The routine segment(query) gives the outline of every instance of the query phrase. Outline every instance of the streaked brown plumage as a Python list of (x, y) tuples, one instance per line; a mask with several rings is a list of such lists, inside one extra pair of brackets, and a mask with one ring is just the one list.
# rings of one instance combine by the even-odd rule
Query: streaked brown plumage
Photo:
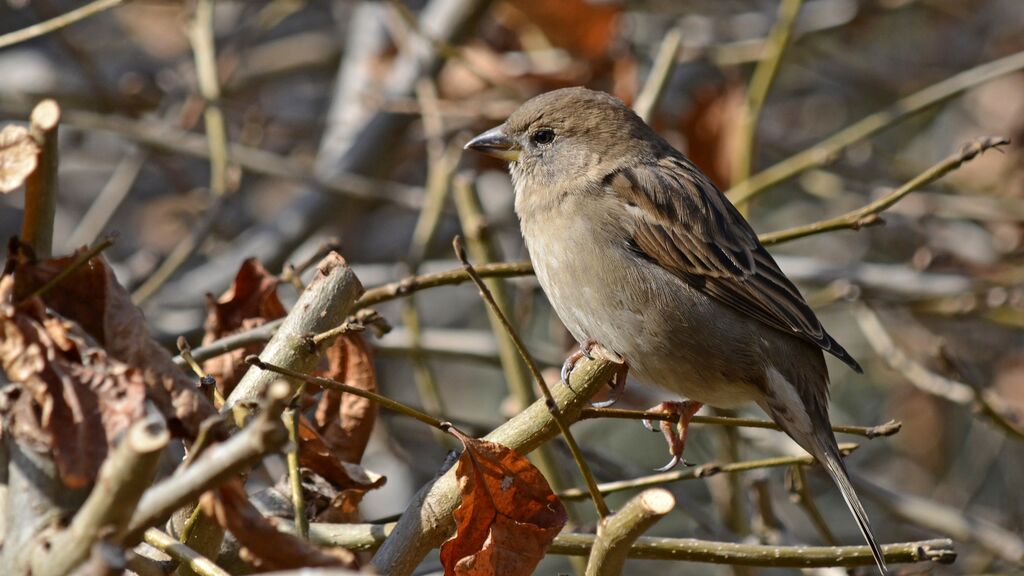
[(826, 332), (795, 286), (786, 278), (743, 217), (705, 175), (618, 100), (606, 94), (578, 87), (541, 94), (522, 105), (504, 124), (473, 139), (467, 146), (508, 160), (516, 194), (515, 206), (538, 279), (556, 312), (579, 343), (596, 342), (624, 357), (639, 381), (676, 392), (693, 401), (726, 408), (754, 401), (794, 439), (821, 462), (841, 491), (884, 575), (884, 562), (865, 513), (849, 481), (828, 418), (828, 375), (822, 351), (831, 353), (859, 372), (858, 363)]

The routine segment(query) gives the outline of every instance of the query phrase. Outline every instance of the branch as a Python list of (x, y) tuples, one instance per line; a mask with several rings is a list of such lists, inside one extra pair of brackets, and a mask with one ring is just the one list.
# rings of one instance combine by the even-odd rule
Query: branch
[(275, 382), (267, 391), (263, 409), (247, 426), (224, 442), (207, 448), (200, 457), (174, 475), (158, 483), (145, 493), (139, 503), (122, 539), (129, 546), (141, 540), (146, 529), (166, 519), (178, 508), (192, 501), (208, 489), (239, 473), (246, 471), (266, 454), (280, 450), (288, 440), (281, 416), (292, 393), (291, 387), (286, 384)]
[[(421, 489), (403, 514), (390, 537), (386, 540), (371, 562), (379, 573), (400, 576), (410, 574), (429, 551), (438, 546), (454, 531), (455, 525), (452, 515), (459, 502), (459, 490), (453, 468), (439, 478)], [(559, 430), (545, 401), (539, 400), (485, 437), (488, 440), (502, 444), (524, 455), (558, 435)], [(573, 421), (592, 395), (607, 383), (619, 366), (613, 362), (599, 358), (593, 360), (581, 359), (572, 373), (570, 387), (559, 384), (551, 389), (556, 403), (566, 421)]]
[[(311, 342), (310, 335), (318, 333), (340, 324), (344, 321), (353, 303), (362, 294), (363, 289), (358, 279), (341, 256), (335, 252), (331, 252), (319, 263), (316, 275), (301, 295), (278, 330), (261, 353), (261, 357), (268, 363), (283, 367), (305, 374), (312, 370), (318, 361), (320, 347)], [(250, 368), (231, 393), (224, 406), (225, 412), (247, 401), (258, 400), (269, 385), (278, 379), (273, 372)], [(292, 379), (292, 392), (298, 387), (298, 382)]]
[(730, 189), (727, 194), (734, 204), (742, 204), (765, 190), (806, 170), (826, 164), (845, 148), (922, 111), (946, 101), (969, 89), (1004, 75), (1024, 69), (1024, 50), (962, 72), (899, 100), (883, 110), (870, 115), (838, 132), (815, 145), (758, 173)]
[(602, 519), (598, 526), (596, 535), (586, 568), (586, 576), (616, 576), (622, 573), (624, 565), (633, 544), (640, 536), (674, 508), (675, 500), (671, 493), (664, 489), (656, 488), (641, 493), (630, 500), (614, 515)]
[(60, 108), (54, 100), (46, 99), (39, 103), (32, 111), (30, 118), (30, 136), (35, 142), (39, 149), (37, 166), (25, 181), (25, 204), (21, 237), (24, 242), (31, 246), (36, 257), (42, 259), (50, 258), (52, 251), (54, 218), (56, 209), (58, 156), (58, 129), (61, 113)]
[[(682, 538), (639, 537), (629, 550), (629, 558), (686, 561), (738, 565), (805, 568), (842, 566), (846, 567), (874, 565), (874, 561), (868, 546), (781, 546), (753, 545)], [(398, 526), (366, 524), (315, 524), (311, 524), (311, 538), (315, 543), (326, 546), (340, 546), (352, 550), (368, 550), (382, 543), (378, 556), (385, 550), (389, 541), (397, 532)], [(921, 541), (889, 544), (882, 546), (887, 562), (894, 563), (934, 562), (941, 564), (950, 564), (957, 558), (952, 541), (947, 538)], [(588, 556), (596, 538), (591, 534), (563, 533), (556, 537), (548, 551), (552, 554)], [(413, 564), (403, 572), (381, 572), (389, 574), (404, 574), (413, 569)]]
[(892, 206), (908, 194), (937, 180), (988, 150), (1009, 144), (1009, 139), (1001, 137), (988, 137), (977, 139), (963, 146), (960, 151), (939, 162), (889, 194), (865, 206), (836, 217), (776, 232), (758, 235), (763, 245), (771, 245), (789, 241), (799, 238), (836, 230), (847, 229), (857, 230), (880, 222), (879, 214)]
[(89, 497), (75, 515), (68, 528), (48, 537), (44, 536), (33, 553), (31, 573), (39, 576), (67, 574), (89, 557), (91, 551), (100, 538), (109, 533), (120, 533), (128, 523), (143, 493), (153, 483), (162, 452), (171, 438), (163, 420), (138, 421), (131, 426), (120, 443), (104, 462)]
[(0, 36), (0, 49), (53, 32), (108, 9), (113, 8), (127, 0), (97, 0), (81, 7), (45, 21)]

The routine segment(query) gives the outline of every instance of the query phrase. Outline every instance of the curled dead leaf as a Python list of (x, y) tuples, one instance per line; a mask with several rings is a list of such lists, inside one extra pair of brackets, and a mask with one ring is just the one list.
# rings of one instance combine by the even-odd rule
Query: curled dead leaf
[[(243, 330), (249, 330), (286, 315), (286, 310), (277, 295), (278, 278), (267, 271), (257, 259), (249, 258), (241, 265), (230, 288), (217, 299), (207, 296), (207, 313), (203, 343), (207, 344), (215, 340)], [(215, 378), (222, 395), (228, 396), (249, 366), (243, 361), (246, 356), (260, 352), (262, 345), (256, 344), (207, 360), (203, 365), (204, 370)]]
[(37, 297), (15, 304), (12, 299), (14, 279), (7, 275), (0, 282), (0, 363), (12, 384), (5, 389), (0, 408), (4, 431), (10, 431), (14, 438), (38, 450), (52, 452), (61, 480), (69, 488), (81, 488), (92, 482), (115, 439), (134, 422), (144, 416), (147, 382), (142, 371), (112, 358), (74, 322), (48, 313)]
[(440, 553), (446, 576), (480, 576), (498, 574), (513, 576), (532, 574), (551, 542), (567, 521), (566, 511), (541, 474), (526, 458), (499, 444), (467, 437), (453, 430), (465, 446), (456, 469), (462, 500), (454, 514), (457, 524), (457, 533), (442, 545)]
[(39, 146), (30, 135), (26, 127), (18, 125), (6, 125), (0, 133), (0, 193), (8, 193), (20, 187), (37, 166), (38, 162)]
[[(318, 430), (336, 458), (342, 461), (356, 463), (360, 462), (373, 429), (378, 411), (377, 403), (365, 398), (333, 390), (324, 390), (317, 407), (315, 419)], [(322, 374), (326, 378), (342, 381), (351, 386), (369, 391), (377, 391), (377, 382), (371, 349), (360, 333), (348, 333), (338, 338), (325, 352), (327, 368)]]
[(213, 517), (221, 526), (233, 534), (244, 549), (241, 557), (260, 570), (282, 570), (309, 567), (356, 567), (355, 554), (342, 548), (322, 550), (295, 536), (278, 530), (273, 521), (263, 516), (249, 500), (240, 479), (233, 479), (215, 490), (206, 492), (200, 499), (200, 505), (205, 514)]
[[(111, 268), (102, 257), (93, 258), (66, 277), (57, 288), (47, 291), (42, 298), (46, 307), (80, 326), (103, 350), (108, 357), (136, 369), (145, 377), (147, 398), (155, 404), (165, 417), (172, 432), (179, 436), (194, 438), (203, 420), (216, 414), (215, 408), (197, 391), (196, 383), (173, 363), (170, 353), (151, 338), (143, 313), (131, 301), (130, 295), (117, 280)], [(20, 301), (54, 278), (72, 263), (81, 250), (70, 256), (39, 261), (35, 261), (21, 248), (9, 257), (15, 262), (13, 301)]]
[(300, 465), (322, 476), (339, 490), (356, 489), (364, 491), (382, 486), (387, 481), (384, 476), (371, 472), (355, 464), (343, 461), (339, 457), (328, 445), (307, 419), (301, 418), (299, 430), (300, 454)]

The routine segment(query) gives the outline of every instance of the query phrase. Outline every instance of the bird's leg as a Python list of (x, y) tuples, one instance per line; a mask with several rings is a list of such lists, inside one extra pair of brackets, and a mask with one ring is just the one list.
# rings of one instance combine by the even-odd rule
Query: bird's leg
[[(682, 459), (690, 421), (697, 412), (702, 408), (703, 404), (692, 400), (676, 402), (664, 402), (653, 407), (648, 411), (670, 414), (678, 416), (677, 422), (663, 420), (659, 422), (660, 431), (664, 434), (672, 458), (668, 464), (656, 470), (665, 471), (672, 469), (681, 462), (685, 465), (691, 465)], [(650, 430), (655, 431), (649, 420), (644, 420), (642, 424)]]
[(579, 360), (583, 358), (592, 359), (591, 352), (592, 348), (598, 344), (593, 339), (589, 339), (579, 345), (579, 349), (571, 354), (563, 363), (560, 374), (562, 383), (571, 390), (570, 381), (571, 373)]
[(624, 391), (627, 379), (629, 368), (628, 363), (624, 362), (617, 369), (610, 383), (611, 392), (607, 400), (592, 403), (592, 407), (597, 408), (605, 408), (614, 405), (621, 397)]

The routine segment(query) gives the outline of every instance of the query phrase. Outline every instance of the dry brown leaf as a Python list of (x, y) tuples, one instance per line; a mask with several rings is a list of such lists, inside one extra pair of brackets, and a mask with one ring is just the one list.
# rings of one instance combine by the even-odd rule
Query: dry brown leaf
[[(174, 364), (169, 353), (151, 338), (143, 314), (131, 301), (130, 295), (120, 284), (103, 258), (99, 255), (78, 268), (57, 287), (43, 295), (44, 304), (61, 316), (75, 322), (105, 350), (108, 356), (146, 373), (147, 396), (162, 412), (172, 432), (179, 436), (194, 437), (204, 419), (216, 415), (215, 409), (197, 390), (196, 383)], [(37, 262), (33, 262), (22, 249), (10, 257), (15, 261), (15, 299), (23, 298), (52, 279), (74, 261), (76, 255)]]
[[(316, 414), (317, 427), (333, 454), (341, 461), (356, 463), (360, 462), (373, 429), (379, 406), (374, 402), (362, 397), (333, 390), (324, 390)], [(368, 391), (377, 391), (377, 383), (371, 348), (360, 333), (350, 333), (339, 337), (335, 343), (326, 350), (327, 368), (322, 374), (326, 378), (342, 381), (351, 386)]]
[[(286, 315), (286, 310), (277, 295), (278, 278), (267, 271), (258, 260), (251, 258), (243, 262), (230, 288), (218, 299), (207, 296), (207, 318), (205, 324), (204, 344), (237, 332), (254, 328)], [(254, 344), (227, 354), (221, 355), (204, 362), (203, 367), (206, 372), (215, 378), (222, 395), (227, 397), (249, 367), (243, 360), (247, 355), (260, 353), (262, 344)]]
[(520, 0), (508, 5), (521, 11), (529, 20), (543, 31), (550, 42), (559, 47), (589, 60), (606, 58), (611, 41), (616, 37), (616, 29), (622, 6), (615, 3), (598, 3), (585, 0), (562, 0), (555, 2), (548, 0)]
[(367, 470), (358, 465), (342, 461), (339, 457), (328, 445), (308, 420), (303, 417), (300, 421), (299, 431), (300, 453), (300, 465), (318, 474), (330, 482), (339, 490), (356, 489), (364, 491), (382, 486), (386, 481), (385, 477)]
[(233, 534), (244, 549), (241, 557), (261, 571), (283, 570), (307, 567), (355, 567), (356, 561), (353, 553), (342, 548), (333, 548), (327, 551), (314, 547), (305, 540), (279, 530), (273, 521), (263, 516), (251, 503), (240, 480), (232, 479), (215, 490), (205, 493), (199, 501), (204, 513), (215, 518), (220, 525)]
[(12, 385), (7, 388), (0, 405), (4, 426), (16, 439), (42, 451), (52, 452), (61, 480), (69, 488), (80, 488), (92, 483), (109, 448), (121, 432), (145, 414), (146, 380), (142, 371), (111, 358), (74, 322), (48, 314), (41, 300), (34, 298), (15, 304), (12, 299), (14, 279), (7, 275), (0, 282), (0, 363)]
[(6, 125), (0, 133), (0, 193), (8, 193), (20, 187), (28, 176), (35, 170), (38, 160), (39, 146), (30, 135), (26, 127), (18, 125)]
[(473, 576), (495, 575), (514, 576), (532, 574), (551, 542), (568, 520), (564, 507), (551, 490), (543, 476), (527, 459), (508, 448), (492, 442), (470, 438), (456, 432), (465, 447), (456, 469), (462, 500), (454, 515), (457, 522), (457, 533), (443, 544), (440, 553), (446, 575)]

